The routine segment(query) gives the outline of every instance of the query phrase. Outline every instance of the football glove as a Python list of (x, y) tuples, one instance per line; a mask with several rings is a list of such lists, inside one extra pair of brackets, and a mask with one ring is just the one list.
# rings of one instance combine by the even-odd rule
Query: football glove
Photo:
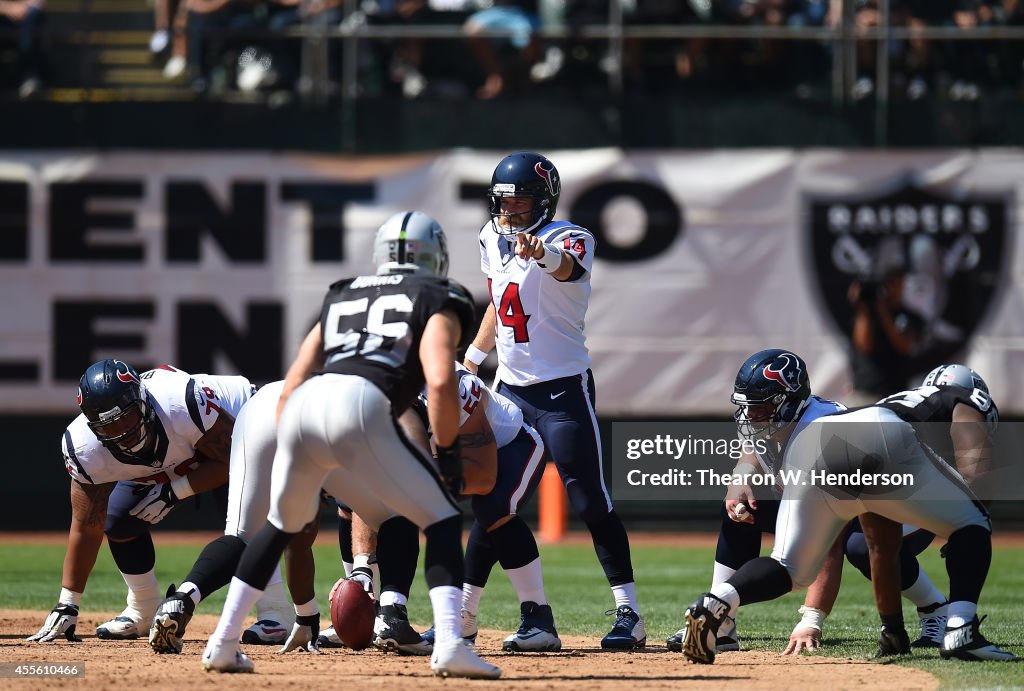
[(911, 654), (910, 642), (908, 634), (904, 628), (900, 626), (893, 626), (883, 625), (880, 632), (879, 647), (874, 657), (879, 658), (897, 655)]
[(437, 446), (437, 461), (441, 477), (446, 487), (453, 497), (457, 497), (461, 494), (464, 487), (464, 482), (460, 443), (457, 437), (455, 442), (447, 447)]
[(129, 511), (130, 515), (153, 525), (159, 523), (180, 500), (176, 494), (170, 483), (156, 485)]
[(303, 650), (317, 654), (322, 654), (318, 641), (320, 629), (320, 615), (318, 614), (297, 617), (291, 633), (279, 653), (285, 653), (295, 650)]
[(76, 605), (65, 603), (58, 603), (51, 611), (40, 630), (35, 634), (27, 639), (28, 641), (45, 642), (51, 642), (63, 635), (68, 641), (77, 642), (81, 640), (75, 636), (79, 609)]

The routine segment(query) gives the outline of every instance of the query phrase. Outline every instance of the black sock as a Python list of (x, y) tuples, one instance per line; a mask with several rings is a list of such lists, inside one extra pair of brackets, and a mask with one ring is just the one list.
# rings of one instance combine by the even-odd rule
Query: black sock
[(991, 544), (991, 533), (984, 527), (977, 525), (970, 525), (956, 531), (949, 537), (945, 550), (945, 560), (949, 581), (949, 601), (954, 602), (959, 601), (978, 602), (990, 566), (992, 553)]
[(784, 595), (792, 590), (792, 580), (787, 570), (777, 561), (769, 557), (760, 557), (744, 564), (727, 582), (736, 589), (740, 597), (741, 604), (746, 605), (757, 602), (772, 600)]
[(241, 538), (231, 535), (224, 535), (206, 545), (186, 577), (184, 582), (190, 582), (198, 587), (202, 598), (206, 598), (214, 592), (229, 583), (237, 568), (242, 554), (245, 548), (245, 543)]
[(338, 519), (338, 536), (340, 555), (343, 563), (352, 564), (354, 559), (352, 547), (352, 536), (351, 532), (352, 524), (352, 520), (339, 516)]
[(610, 585), (614, 586), (634, 582), (628, 537), (623, 524), (615, 512), (611, 511), (603, 516), (600, 520), (586, 523), (591, 535), (597, 555)]
[(155, 551), (151, 535), (148, 531), (131, 540), (122, 542), (118, 541), (108, 540), (110, 551), (119, 571), (125, 574), (144, 574), (152, 570), (155, 565)]
[(378, 544), (376, 555), (380, 579), (381, 592), (390, 591), (398, 592), (408, 598), (416, 572), (416, 567), (419, 554), (419, 528), (405, 517), (394, 517), (382, 523), (378, 531)]
[(462, 516), (458, 514), (426, 527), (424, 531), (426, 538), (425, 563), (425, 572), (428, 588), (444, 586), (453, 586), (461, 590), (463, 582), (464, 570), (461, 540)]
[(242, 581), (259, 590), (265, 590), (270, 578), (278, 564), (285, 549), (295, 534), (282, 532), (268, 521), (264, 528), (258, 532), (244, 550), (238, 565), (235, 575)]
[(525, 566), (538, 558), (539, 553), (534, 536), (523, 520), (518, 517), (514, 517), (509, 521), (490, 533), (491, 541), (498, 554), (499, 561), (504, 570), (516, 569)]
[(465, 582), (471, 585), (483, 588), (487, 583), (490, 574), (494, 566), (498, 561), (498, 554), (489, 534), (478, 522), (474, 522), (467, 540), (465, 559)]

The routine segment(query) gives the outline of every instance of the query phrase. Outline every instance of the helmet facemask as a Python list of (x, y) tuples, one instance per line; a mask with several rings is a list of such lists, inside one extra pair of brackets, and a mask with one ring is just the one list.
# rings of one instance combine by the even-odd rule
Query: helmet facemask
[(149, 402), (148, 397), (143, 388), (143, 396), (122, 408), (118, 407), (100, 414), (98, 420), (89, 420), (88, 425), (99, 441), (112, 450), (116, 450), (119, 454), (148, 464), (157, 439), (154, 428), (155, 410)]
[[(532, 233), (550, 221), (549, 203), (546, 198), (530, 194), (523, 191), (516, 191), (516, 185), (509, 183), (497, 183), (491, 187), (489, 194), (490, 214), (492, 221), (492, 230), (500, 235), (512, 235), (520, 232)], [(530, 208), (517, 212), (504, 211), (503, 206), (507, 207), (507, 203), (502, 203), (510, 198), (519, 199), (528, 199), (532, 201)]]

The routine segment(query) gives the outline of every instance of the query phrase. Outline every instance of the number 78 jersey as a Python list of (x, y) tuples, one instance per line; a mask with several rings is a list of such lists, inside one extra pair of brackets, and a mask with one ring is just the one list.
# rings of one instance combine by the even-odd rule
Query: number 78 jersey
[(516, 235), (498, 235), (489, 222), (480, 231), (481, 270), (487, 275), (490, 297), (496, 314), (496, 342), (499, 364), (496, 377), (507, 384), (526, 385), (580, 374), (590, 367), (590, 356), (585, 344), (584, 325), (591, 289), (590, 277), (595, 247), (594, 237), (587, 229), (565, 222), (551, 222), (534, 234), (545, 242), (567, 251), (576, 264), (568, 281), (559, 281), (542, 270), (533, 259), (525, 260), (515, 256)]

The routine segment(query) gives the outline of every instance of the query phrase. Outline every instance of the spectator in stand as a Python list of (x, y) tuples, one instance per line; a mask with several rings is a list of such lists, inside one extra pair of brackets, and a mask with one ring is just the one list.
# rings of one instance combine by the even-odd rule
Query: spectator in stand
[(20, 84), (19, 93), (20, 98), (28, 98), (36, 94), (41, 89), (42, 65), (42, 53), (40, 45), (41, 32), (45, 19), (45, 0), (0, 0), (0, 29), (16, 28), (18, 32), (18, 64)]
[(247, 15), (250, 15), (256, 6), (255, 0), (187, 0), (187, 52), (186, 59), (188, 76), (195, 91), (202, 93), (209, 89), (210, 69), (210, 56), (221, 56), (224, 45), (224, 38), (222, 32), (231, 30), (239, 23), (248, 23)]
[[(523, 85), (528, 79), (531, 67), (542, 58), (542, 49), (535, 30), (540, 27), (537, 0), (495, 0), (494, 6), (471, 14), (463, 27), (468, 43), (484, 75), (484, 82), (477, 92), (477, 96), (482, 99), (490, 99)], [(489, 37), (481, 34), (492, 31), (512, 32), (508, 37)]]

